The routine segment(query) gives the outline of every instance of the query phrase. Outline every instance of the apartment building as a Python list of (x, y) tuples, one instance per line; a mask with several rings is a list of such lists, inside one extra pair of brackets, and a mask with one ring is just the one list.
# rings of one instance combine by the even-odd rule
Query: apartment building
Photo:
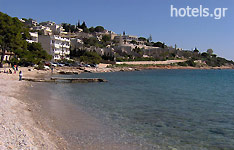
[(53, 61), (57, 61), (63, 59), (70, 59), (70, 43), (71, 43), (70, 39), (61, 37), (57, 35), (39, 35), (39, 41), (41, 44), (44, 50), (45, 50), (53, 57)]

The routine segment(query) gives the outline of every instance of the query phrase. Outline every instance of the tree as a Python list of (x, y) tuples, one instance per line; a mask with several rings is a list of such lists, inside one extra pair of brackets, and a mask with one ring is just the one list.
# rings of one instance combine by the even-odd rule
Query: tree
[(134, 40), (133, 40), (131, 41), (130, 42), (130, 43), (135, 44), (136, 44), (138, 43)]
[(100, 56), (95, 52), (86, 52), (83, 54), (84, 55), (80, 57), (80, 61), (91, 64), (99, 64), (100, 63), (102, 59), (101, 56)]
[(95, 28), (94, 27), (90, 27), (89, 30), (91, 33), (95, 32)]
[(27, 46), (27, 50), (25, 51), (16, 51), (16, 52), (20, 58), (20, 60), (18, 61), (14, 60), (14, 59), (9, 62), (12, 64), (18, 64), (22, 66), (30, 66), (34, 64), (38, 64), (42, 61), (52, 60), (52, 56), (47, 54), (48, 53), (44, 50), (43, 49), (40, 43), (28, 43)]
[(84, 38), (83, 41), (85, 45), (89, 47), (90, 46), (96, 46), (98, 43), (99, 42), (97, 38), (93, 37), (89, 37), (91, 38)]
[(207, 52), (210, 56), (211, 55), (213, 54), (213, 50), (212, 49), (208, 49)]
[(79, 19), (78, 22), (77, 27), (80, 28), (81, 28), (80, 21)]
[(141, 41), (147, 41), (147, 39), (143, 37), (139, 37), (138, 40)]
[(23, 51), (27, 49), (27, 44), (26, 39), (29, 38), (29, 33), (27, 28), (20, 22), (18, 18), (15, 17), (13, 18), (4, 13), (0, 12), (0, 44), (2, 52), (1, 60), (0, 63), (0, 67), (2, 67), (2, 64), (6, 50), (16, 53), (16, 51)]
[(83, 22), (80, 27), (80, 28), (84, 30), (85, 29), (87, 28), (86, 24), (83, 20)]
[(77, 28), (75, 25), (68, 24), (66, 23), (62, 23), (62, 26), (65, 30), (65, 32), (69, 32), (73, 33), (79, 30)]
[(5, 52), (8, 51), (14, 52), (14, 58), (9, 62), (12, 64), (17, 64), (26, 66), (34, 64), (38, 64), (41, 60), (50, 60), (51, 56), (47, 54), (47, 52), (43, 50), (40, 44), (38, 43), (27, 43), (26, 39), (29, 39), (30, 37), (29, 33), (29, 29), (25, 27), (23, 23), (20, 22), (18, 18), (14, 17), (14, 18), (11, 17), (6, 14), (0, 12), (0, 44), (2, 51), (1, 61), (0, 65), (2, 66), (2, 64)]
[(201, 55), (201, 56), (206, 57), (209, 55), (205, 52), (204, 51)]
[(161, 42), (157, 42), (152, 45), (155, 47), (159, 47), (164, 48), (165, 46), (165, 44)]
[(110, 35), (104, 35), (103, 34), (102, 39), (104, 42), (111, 41), (111, 39)]
[(84, 28), (83, 31), (83, 32), (88, 33), (90, 32), (88, 28)]
[(96, 26), (95, 29), (96, 32), (103, 32), (104, 31), (104, 27), (100, 26)]

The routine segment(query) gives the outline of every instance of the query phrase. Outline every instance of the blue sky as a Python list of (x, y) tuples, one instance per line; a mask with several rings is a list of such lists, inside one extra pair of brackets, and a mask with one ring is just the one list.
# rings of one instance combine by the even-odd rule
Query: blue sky
[[(196, 46), (201, 51), (205, 51), (209, 48), (212, 48), (217, 55), (234, 60), (234, 0), (151, 0), (72, 0), (42, 0), (38, 1), (26, 0), (0, 0), (0, 11), (4, 12), (11, 16), (22, 18), (33, 18), (39, 22), (51, 20), (57, 23), (68, 22), (66, 23), (76, 24), (78, 20), (82, 21), (84, 20), (89, 27), (92, 26), (102, 25), (107, 29), (121, 34), (124, 30), (128, 34), (147, 37), (151, 34), (153, 38), (153, 41), (160, 41), (165, 42), (168, 46), (177, 44), (178, 47), (190, 50)], [(170, 7), (172, 4), (176, 8), (185, 8), (189, 6), (192, 8), (197, 8), (201, 5), (210, 9), (219, 8), (227, 8), (226, 17), (219, 20), (210, 17), (206, 18), (194, 17), (190, 17), (178, 18), (170, 16)]]

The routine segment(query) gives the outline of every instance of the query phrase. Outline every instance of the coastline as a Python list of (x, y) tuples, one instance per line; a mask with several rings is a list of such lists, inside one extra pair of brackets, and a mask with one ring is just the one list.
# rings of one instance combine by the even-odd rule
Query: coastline
[(68, 74), (68, 75), (72, 74), (91, 73), (96, 73), (115, 72), (136, 71), (145, 70), (162, 69), (187, 70), (213, 70), (211, 69), (217, 70), (230, 69), (234, 69), (234, 66), (230, 66), (212, 67), (208, 66), (204, 67), (196, 67), (186, 66), (168, 65), (128, 65), (124, 64), (115, 66), (109, 66), (106, 64), (102, 64), (103, 66), (95, 68), (89, 67), (61, 67), (55, 68), (53, 74), (61, 74), (65, 75)]
[[(69, 143), (65, 140), (61, 134), (57, 132), (58, 128), (49, 125), (49, 122), (55, 123), (53, 121), (47, 114), (43, 112), (44, 110), (37, 102), (36, 100), (32, 100), (30, 94), (31, 91), (27, 89), (32, 89), (36, 84), (30, 82), (24, 81), (18, 82), (18, 74), (8, 74), (0, 73), (0, 91), (1, 95), (0, 102), (1, 100), (0, 109), (0, 118), (1, 122), (0, 127), (0, 132), (3, 133), (0, 137), (0, 149), (65, 149), (69, 149)], [(88, 71), (91, 73), (109, 72), (124, 71), (134, 71), (148, 69), (216, 69), (234, 69), (231, 67), (220, 67), (216, 68), (208, 67), (201, 68), (189, 67), (167, 66), (137, 66), (136, 68), (130, 67), (103, 68), (99, 70), (96, 68), (83, 68), (86, 69), (92, 69), (95, 71)], [(90, 136), (90, 135), (81, 131), (86, 127), (84, 122), (95, 125), (88, 128), (87, 127), (87, 131), (94, 131), (93, 128), (95, 126), (99, 126), (101, 127), (94, 130), (97, 135), (103, 131), (103, 128), (99, 123), (95, 124), (94, 122), (90, 123), (89, 121), (94, 119), (91, 116), (87, 117), (86, 112), (79, 112), (78, 120), (81, 119), (84, 123), (80, 124), (78, 131), (84, 136)], [(80, 143), (76, 145), (80, 148), (85, 148), (90, 150), (95, 149), (95, 146), (99, 146), (109, 148), (122, 149), (129, 148), (137, 145), (122, 145), (113, 141), (109, 143), (105, 141), (105, 144), (95, 143), (89, 147), (86, 147)], [(44, 77), (52, 75), (50, 70), (45, 71), (41, 70), (34, 70), (31, 68), (20, 68), (20, 70), (23, 70), (24, 76), (29, 77), (34, 77), (34, 78), (42, 76)], [(68, 112), (65, 118), (69, 116)], [(57, 68), (61, 70), (65, 68)], [(45, 105), (48, 104), (48, 100), (47, 103), (45, 101)], [(39, 98), (41, 93), (38, 93)], [(109, 135), (112, 133), (109, 131)], [(69, 121), (67, 119), (65, 122)], [(73, 114), (77, 114), (77, 112)], [(65, 121), (63, 120), (61, 123)]]

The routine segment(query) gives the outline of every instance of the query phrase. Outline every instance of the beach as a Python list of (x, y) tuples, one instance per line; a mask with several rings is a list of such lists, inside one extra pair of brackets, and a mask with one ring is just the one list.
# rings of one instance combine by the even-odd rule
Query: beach
[[(1, 132), (0, 139), (0, 149), (59, 149), (55, 141), (52, 136), (50, 136), (48, 132), (40, 128), (38, 120), (34, 120), (32, 116), (33, 108), (31, 108), (29, 103), (24, 100), (25, 88), (26, 87), (31, 85), (27, 82), (23, 81), (18, 81), (18, 71), (17, 74), (10, 74), (0, 73), (0, 91), (1, 95), (0, 100), (0, 134)], [(24, 68), (26, 75), (30, 75), (26, 72), (26, 68)]]
[[(212, 68), (207, 68), (207, 70), (198, 70), (198, 68), (153, 67), (137, 72), (131, 72), (135, 70), (127, 67), (129, 72), (122, 72), (119, 68), (114, 71), (119, 70), (115, 73), (85, 74), (78, 75), (72, 74), (76, 77), (97, 77), (104, 78), (110, 81), (104, 84), (100, 83), (88, 84), (70, 84), (48, 83), (36, 83), (24, 81), (18, 81), (18, 72), (15, 74), (0, 73), (0, 91), (1, 95), (0, 100), (0, 133), (0, 149), (74, 149), (97, 150), (101, 149), (124, 150), (171, 149), (167, 147), (186, 148), (201, 148), (193, 143), (194, 139), (198, 142), (205, 141), (205, 136), (199, 131), (201, 129), (210, 134), (205, 127), (197, 125), (197, 130), (193, 129), (198, 136), (201, 135), (203, 139), (195, 137), (188, 141), (189, 145), (183, 145), (184, 135), (183, 130), (190, 130), (186, 125), (192, 123), (186, 120), (190, 120), (194, 118), (185, 118), (185, 123), (180, 135), (175, 126), (177, 126), (176, 121), (181, 121), (180, 117), (176, 118), (174, 123), (170, 122), (173, 117), (166, 111), (173, 111), (183, 117), (183, 113), (176, 109), (172, 108), (167, 108), (167, 104), (162, 108), (157, 107), (165, 105), (161, 100), (167, 95), (167, 103), (171, 103), (173, 94), (166, 94), (163, 87), (171, 87), (174, 92), (173, 86), (163, 84), (169, 84), (168, 79), (174, 86), (179, 79), (183, 84), (184, 80), (181, 76), (189, 77), (188, 82), (193, 78), (206, 77), (203, 75), (208, 73), (213, 78), (213, 73), (222, 74), (223, 71), (217, 70), (209, 70)], [(18, 68), (23, 71), (23, 77), (28, 78), (42, 78), (51, 76), (51, 70), (36, 70), (30, 67), (26, 68)], [(182, 87), (176, 87), (181, 88), (185, 91), (177, 95), (177, 100), (190, 99), (190, 97), (185, 98), (180, 96), (187, 92), (194, 93), (182, 88), (188, 86), (185, 82)], [(142, 91), (142, 85), (146, 86), (147, 95), (140, 92), (135, 93), (135, 90)], [(215, 144), (219, 144), (214, 136), (214, 143), (203, 144), (205, 146)], [(159, 97), (159, 105), (154, 105), (155, 97)], [(103, 72), (112, 68), (98, 68)], [(232, 70), (224, 70), (224, 73), (231, 74)], [(219, 130), (224, 130), (226, 135), (226, 128), (216, 129)], [(211, 138), (216, 131), (210, 129), (212, 131)], [(178, 136), (182, 141), (173, 138)], [(149, 146), (144, 138), (150, 142)], [(57, 71), (65, 68), (56, 68)], [(129, 90), (120, 90), (124, 87)], [(172, 75), (176, 74), (176, 80)], [(122, 118), (123, 115), (130, 118)], [(221, 80), (219, 85), (223, 86)], [(221, 138), (228, 138), (228, 135)], [(150, 83), (153, 80), (155, 84)], [(152, 92), (148, 89), (154, 89)], [(199, 96), (196, 101), (199, 102)], [(213, 111), (210, 117), (213, 117)], [(200, 75), (197, 77), (193, 74)], [(164, 79), (162, 83), (160, 79)], [(158, 93), (154, 91), (162, 91)], [(185, 100), (181, 102), (187, 103)], [(152, 100), (148, 101), (149, 97)], [(188, 138), (191, 138), (188, 133)], [(187, 89), (194, 89), (192, 87)], [(151, 117), (144, 117), (151, 115)], [(127, 130), (132, 132), (126, 132)]]
[[(37, 149), (41, 150), (48, 149), (52, 150), (55, 149), (84, 149), (89, 150), (104, 149), (123, 150), (127, 149), (132, 150), (148, 149), (141, 146), (141, 143), (137, 143), (136, 141), (128, 142), (124, 141), (121, 134), (113, 130), (96, 118), (85, 111), (76, 107), (67, 101), (60, 98), (55, 98), (50, 96), (51, 94), (46, 90), (42, 90), (45, 88), (40, 83), (36, 83), (24, 81), (19, 81), (18, 72), (15, 74), (0, 73), (0, 91), (1, 95), (0, 102), (0, 134), (0, 149)], [(46, 77), (51, 75), (51, 71), (39, 70), (35, 70), (29, 67), (18, 68), (23, 72), (23, 77), (29, 78)], [(62, 133), (65, 131), (68, 131), (72, 133)]]

